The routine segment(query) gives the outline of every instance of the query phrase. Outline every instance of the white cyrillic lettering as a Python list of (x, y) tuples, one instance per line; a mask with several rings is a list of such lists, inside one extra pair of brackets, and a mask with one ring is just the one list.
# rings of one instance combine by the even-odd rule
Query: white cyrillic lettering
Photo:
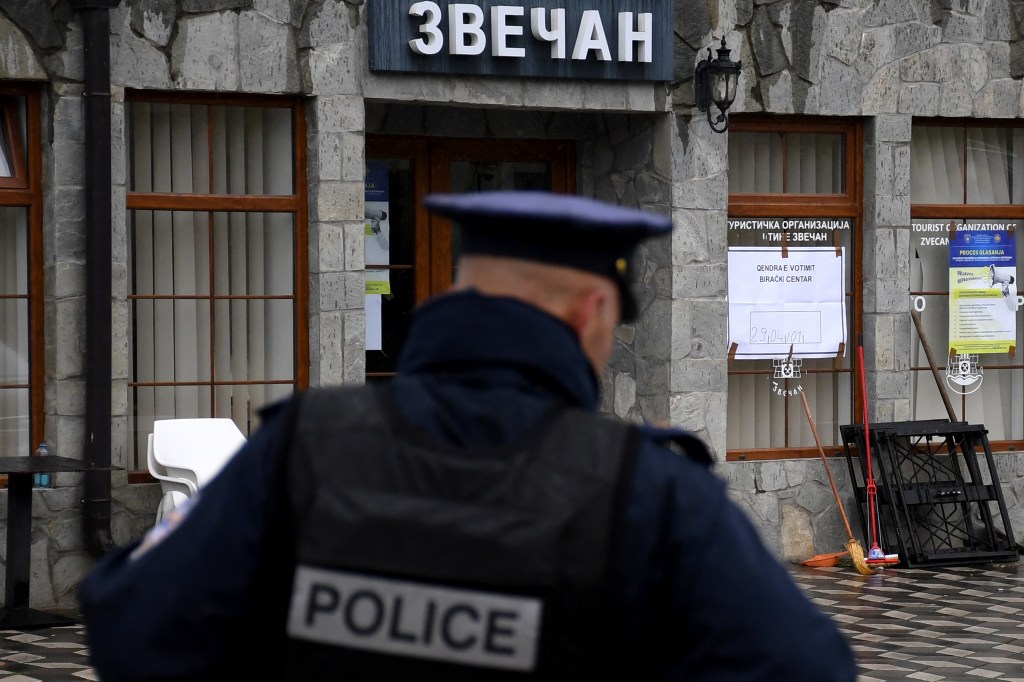
[(598, 61), (611, 61), (611, 55), (601, 19), (600, 12), (596, 10), (588, 10), (583, 12), (576, 42), (573, 50), (572, 59), (577, 60), (586, 60), (589, 52), (595, 49)]
[(510, 47), (507, 43), (509, 36), (521, 36), (525, 33), (523, 26), (508, 24), (508, 17), (513, 16), (524, 16), (524, 8), (512, 6), (492, 6), (491, 13), (492, 55), (498, 57), (525, 57), (526, 51), (524, 47)]
[(633, 31), (633, 12), (620, 12), (618, 16), (618, 61), (623, 62), (633, 62), (633, 45), (639, 42), (639, 47), (637, 61), (644, 63), (650, 63), (652, 59), (653, 29), (652, 25), (653, 15), (649, 13), (640, 13), (637, 18), (637, 30)]
[(566, 54), (565, 9), (557, 9), (551, 10), (551, 18), (550, 31), (547, 26), (546, 10), (542, 8), (533, 8), (531, 12), (531, 30), (534, 37), (538, 40), (551, 42), (551, 59), (565, 59)]
[(417, 54), (432, 55), (439, 53), (443, 47), (443, 35), (439, 28), (441, 13), (439, 6), (435, 2), (423, 1), (412, 5), (409, 10), (409, 15), (417, 17), (425, 17), (425, 21), (419, 28), (419, 32), (426, 35), (426, 39), (420, 38), (409, 41), (410, 48)]
[(460, 4), (449, 5), (449, 25), (450, 37), (449, 54), (454, 55), (472, 56), (482, 54), (486, 46), (486, 37), (482, 29), (484, 15), (482, 9), (474, 4)]
[(922, 296), (915, 296), (913, 300), (913, 308), (918, 312), (923, 312), (926, 308), (926, 299)]

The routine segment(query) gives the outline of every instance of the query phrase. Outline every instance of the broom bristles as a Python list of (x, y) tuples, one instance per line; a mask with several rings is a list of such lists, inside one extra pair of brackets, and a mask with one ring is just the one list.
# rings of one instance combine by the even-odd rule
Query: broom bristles
[(846, 547), (857, 571), (862, 575), (873, 575), (877, 571), (867, 563), (864, 549), (856, 539), (851, 537), (846, 544)]

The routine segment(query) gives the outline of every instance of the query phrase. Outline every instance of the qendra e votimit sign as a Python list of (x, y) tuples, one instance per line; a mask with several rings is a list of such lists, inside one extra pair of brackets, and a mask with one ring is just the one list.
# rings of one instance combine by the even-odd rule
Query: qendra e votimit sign
[(557, 78), (668, 81), (673, 78), (672, 3), (665, 0), (562, 0), (477, 0), (473, 2), (372, 0), (368, 2), (370, 65), (372, 71)]

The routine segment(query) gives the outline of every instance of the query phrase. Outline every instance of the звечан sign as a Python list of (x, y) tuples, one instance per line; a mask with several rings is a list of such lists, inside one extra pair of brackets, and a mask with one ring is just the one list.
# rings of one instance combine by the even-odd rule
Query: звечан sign
[(369, 12), (370, 69), (374, 71), (419, 72), (423, 73), (665, 81), (672, 80), (672, 3), (667, 0), (633, 0), (627, 4), (617, 0), (477, 0), (473, 2), (450, 2), (446, 0), (372, 0), (366, 4)]

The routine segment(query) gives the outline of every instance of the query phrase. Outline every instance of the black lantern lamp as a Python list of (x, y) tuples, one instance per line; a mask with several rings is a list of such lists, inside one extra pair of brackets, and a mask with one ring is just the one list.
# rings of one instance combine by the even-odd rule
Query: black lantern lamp
[[(735, 99), (741, 66), (741, 62), (733, 62), (730, 58), (731, 51), (727, 47), (723, 36), (717, 58), (711, 59), (712, 49), (708, 47), (708, 57), (697, 64), (694, 76), (694, 85), (696, 105), (700, 111), (707, 113), (709, 123), (713, 131), (721, 133), (726, 131), (728, 127), (727, 110)], [(710, 108), (712, 102), (721, 113), (713, 120)], [(718, 124), (722, 124), (719, 129)]]

